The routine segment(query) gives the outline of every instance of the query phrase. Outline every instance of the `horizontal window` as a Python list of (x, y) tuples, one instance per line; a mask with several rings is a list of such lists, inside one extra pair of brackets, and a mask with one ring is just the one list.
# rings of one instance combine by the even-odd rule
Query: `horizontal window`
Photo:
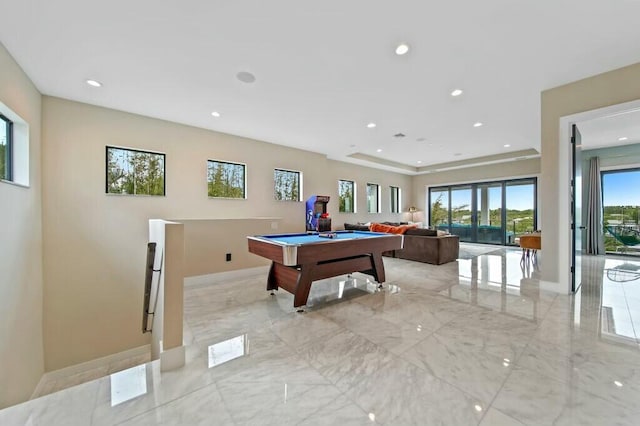
[(165, 154), (106, 146), (106, 193), (115, 194), (144, 195), (165, 196)]
[(215, 198), (238, 198), (242, 199), (246, 198), (246, 166), (242, 164), (213, 160), (208, 160), (208, 196)]

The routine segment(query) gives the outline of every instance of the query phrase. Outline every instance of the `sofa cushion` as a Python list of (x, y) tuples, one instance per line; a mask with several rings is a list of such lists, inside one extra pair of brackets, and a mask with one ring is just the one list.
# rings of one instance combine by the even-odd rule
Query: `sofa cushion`
[(402, 225), (396, 226), (388, 225), (380, 223), (372, 223), (370, 228), (372, 232), (382, 232), (396, 234), (404, 234), (408, 229), (415, 228), (415, 225)]
[(344, 229), (347, 230), (364, 231), (368, 231), (370, 230), (369, 226), (365, 225), (358, 224), (354, 224), (344, 223)]
[(408, 235), (412, 235), (429, 236), (433, 237), (437, 236), (437, 231), (435, 230), (420, 228), (411, 228), (413, 229), (408, 229), (405, 234)]

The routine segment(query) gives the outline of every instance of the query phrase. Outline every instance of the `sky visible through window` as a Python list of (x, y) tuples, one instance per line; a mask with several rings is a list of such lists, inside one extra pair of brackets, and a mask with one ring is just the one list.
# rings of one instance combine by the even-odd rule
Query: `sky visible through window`
[(640, 205), (640, 170), (635, 170), (616, 173), (603, 173), (603, 206), (636, 206)]
[[(533, 209), (533, 185), (528, 184), (524, 185), (507, 185), (507, 204), (509, 209), (518, 210), (524, 210)], [(471, 189), (465, 189), (461, 190), (452, 190), (452, 206), (470, 205), (471, 201)], [(499, 189), (495, 188), (489, 188), (489, 208), (493, 210), (501, 207), (501, 197), (499, 196)]]

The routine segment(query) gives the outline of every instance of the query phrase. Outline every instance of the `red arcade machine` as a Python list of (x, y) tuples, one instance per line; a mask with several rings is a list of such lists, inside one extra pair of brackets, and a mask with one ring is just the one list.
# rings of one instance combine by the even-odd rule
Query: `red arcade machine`
[(330, 196), (314, 195), (309, 198), (306, 202), (306, 230), (311, 231), (324, 232), (331, 231), (331, 218), (329, 218), (326, 207), (330, 199)]

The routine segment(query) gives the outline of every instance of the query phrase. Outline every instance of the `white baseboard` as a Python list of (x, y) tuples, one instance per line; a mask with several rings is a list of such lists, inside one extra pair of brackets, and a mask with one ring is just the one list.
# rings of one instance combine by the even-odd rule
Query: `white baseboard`
[(60, 369), (44, 373), (33, 392), (31, 398), (40, 394), (40, 390), (43, 383), (61, 378), (67, 377), (102, 367), (106, 367), (115, 362), (150, 353), (150, 345), (148, 344), (143, 346), (138, 347), (85, 362)]
[(262, 275), (268, 273), (269, 265), (230, 271), (190, 277), (185, 277), (184, 282), (184, 286), (190, 286), (212, 284), (220, 283), (225, 281), (245, 278), (256, 275)]
[(175, 348), (174, 348), (161, 352), (160, 357), (160, 365), (161, 371), (168, 371), (176, 369), (181, 367), (185, 365), (185, 346), (180, 346)]
[(539, 282), (539, 289), (557, 293), (566, 295), (570, 293), (567, 292), (567, 287), (566, 285), (562, 285), (558, 282), (545, 281), (541, 280)]

